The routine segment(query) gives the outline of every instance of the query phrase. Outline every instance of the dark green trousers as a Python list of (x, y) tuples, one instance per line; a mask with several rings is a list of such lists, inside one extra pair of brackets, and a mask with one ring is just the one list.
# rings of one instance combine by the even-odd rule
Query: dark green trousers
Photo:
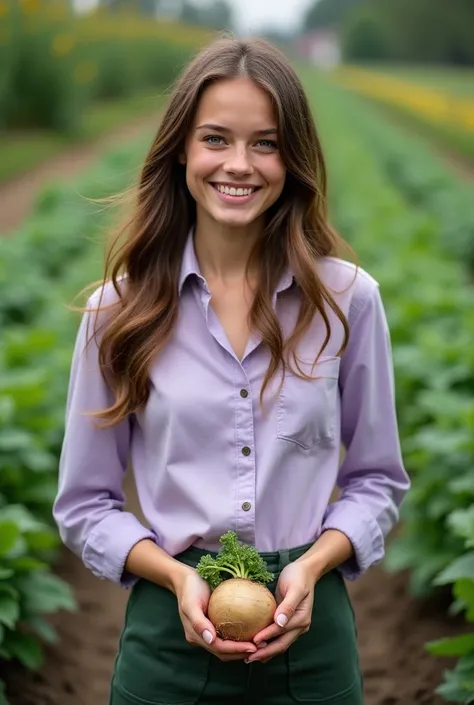
[[(143, 579), (131, 591), (113, 677), (109, 705), (293, 705), (297, 703), (343, 705), (363, 705), (362, 680), (359, 665), (354, 617), (344, 582), (340, 574), (335, 571), (325, 575), (316, 585), (311, 629), (294, 643), (286, 653), (265, 663), (222, 662), (203, 648), (192, 646), (186, 642), (174, 594)], [(268, 586), (274, 593), (279, 573), (288, 562), (294, 560), (307, 550), (307, 546), (291, 550), (262, 555), (276, 580)], [(175, 557), (194, 567), (204, 552), (193, 548)]]

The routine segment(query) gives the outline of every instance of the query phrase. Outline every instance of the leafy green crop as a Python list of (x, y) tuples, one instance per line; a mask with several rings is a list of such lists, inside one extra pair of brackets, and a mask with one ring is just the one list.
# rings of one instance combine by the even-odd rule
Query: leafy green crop
[(244, 544), (238, 540), (236, 532), (230, 530), (221, 536), (220, 541), (222, 548), (214, 559), (209, 553), (202, 557), (197, 567), (198, 574), (207, 581), (212, 589), (216, 587), (227, 577), (245, 579), (264, 584), (273, 580), (274, 576), (268, 570), (265, 562), (253, 546)]
[[(42, 659), (41, 642), (54, 642), (58, 636), (46, 616), (61, 610), (74, 610), (76, 603), (72, 588), (50, 572), (60, 544), (56, 526), (52, 523), (51, 508), (57, 489), (57, 464), (63, 436), (64, 413), (71, 357), (79, 319), (67, 307), (82, 287), (101, 276), (102, 247), (98, 236), (109, 216), (107, 210), (93, 206), (85, 197), (120, 190), (128, 186), (131, 174), (145, 150), (146, 135), (137, 142), (105, 155), (96, 167), (70, 187), (52, 186), (44, 190), (35, 206), (33, 216), (11, 237), (0, 239), (0, 642), (0, 659), (16, 659), (28, 668), (38, 668)], [(0, 681), (0, 703), (6, 703), (3, 685)]]
[(442, 159), (419, 137), (408, 134), (394, 123), (381, 119), (374, 106), (365, 104), (362, 99), (353, 97), (351, 103), (351, 115), (353, 124), (364, 139), (391, 182), (414, 210), (420, 209), (434, 217), (440, 237), (439, 243), (449, 252), (462, 259), (469, 268), (474, 272), (474, 222), (472, 210), (472, 184), (469, 180), (464, 181), (449, 170)]
[[(474, 239), (471, 210), (467, 221), (468, 201), (464, 184), (440, 173), (414, 138), (405, 137), (359, 101), (311, 71), (305, 74), (328, 159), (331, 215), (338, 230), (354, 247), (361, 263), (380, 283), (391, 331), (396, 379), (397, 407), (404, 458), (413, 483), (403, 507), (401, 534), (388, 548), (385, 566), (390, 571), (409, 569), (412, 592), (421, 597), (443, 585), (453, 585), (453, 610), (464, 614), (468, 622), (474, 622), (474, 345), (474, 290), (465, 265), (472, 266)], [(427, 645), (432, 653), (460, 656), (457, 667), (445, 674), (445, 682), (437, 689), (444, 697), (464, 703), (474, 702), (474, 639), (469, 634)]]

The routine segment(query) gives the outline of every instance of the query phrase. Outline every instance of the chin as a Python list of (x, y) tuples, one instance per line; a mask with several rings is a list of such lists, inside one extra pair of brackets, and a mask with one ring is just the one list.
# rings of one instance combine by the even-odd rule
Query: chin
[(252, 224), (259, 216), (259, 214), (229, 213), (225, 213), (219, 212), (217, 213), (211, 213), (214, 220), (220, 224), (230, 227), (246, 227)]
[(217, 222), (224, 226), (231, 228), (244, 228), (249, 226), (253, 223), (255, 219), (230, 218), (217, 218)]

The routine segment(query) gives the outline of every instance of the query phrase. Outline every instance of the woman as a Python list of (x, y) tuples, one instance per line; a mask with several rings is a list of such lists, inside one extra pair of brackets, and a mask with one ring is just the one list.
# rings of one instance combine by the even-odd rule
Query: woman
[[(384, 556), (384, 538), (397, 520), (399, 505), (409, 485), (399, 449), (388, 328), (377, 284), (369, 274), (336, 257), (341, 242), (325, 220), (325, 165), (306, 97), (296, 74), (280, 52), (263, 41), (222, 39), (202, 51), (178, 80), (141, 173), (136, 209), (125, 231), (126, 239), (108, 260), (103, 285), (91, 296), (78, 333), (71, 372), (66, 427), (54, 513), (63, 540), (95, 575), (132, 589), (112, 683), (110, 705), (240, 704), (279, 705), (302, 702), (360, 705), (363, 701), (354, 619), (343, 578), (355, 579)], [(245, 643), (220, 639), (206, 615), (210, 589), (194, 570), (203, 553), (219, 551), (219, 537), (230, 528), (261, 553), (276, 578), (271, 587), (278, 599), (273, 624)], [(130, 456), (146, 527), (123, 507), (122, 479)], [(336, 485), (340, 496), (330, 501)]]

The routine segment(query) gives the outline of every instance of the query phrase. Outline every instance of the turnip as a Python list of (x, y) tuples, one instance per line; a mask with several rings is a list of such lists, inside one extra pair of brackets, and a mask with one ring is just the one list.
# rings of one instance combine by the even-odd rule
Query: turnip
[(239, 542), (235, 531), (227, 531), (220, 539), (222, 548), (215, 559), (209, 554), (202, 557), (197, 567), (198, 574), (209, 583), (212, 591), (208, 607), (208, 616), (220, 638), (236, 641), (251, 641), (256, 634), (273, 622), (274, 613), (277, 605), (274, 596), (266, 586), (274, 577), (268, 570), (265, 562), (254, 547)]

